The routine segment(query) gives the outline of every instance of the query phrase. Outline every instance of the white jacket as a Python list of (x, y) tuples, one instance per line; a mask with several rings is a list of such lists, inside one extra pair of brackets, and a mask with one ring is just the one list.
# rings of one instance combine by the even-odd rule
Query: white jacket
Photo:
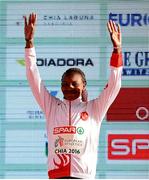
[(55, 97), (51, 96), (42, 81), (36, 64), (36, 55), (34, 47), (32, 48), (25, 49), (26, 69), (27, 76), (30, 86), (35, 97), (37, 101), (44, 113), (46, 118), (46, 122), (48, 141), (48, 174), (50, 178), (55, 178), (69, 176), (81, 178), (95, 178), (97, 158), (97, 150), (101, 123), (109, 107), (112, 103), (116, 97), (120, 89), (121, 85), (122, 59), (122, 54), (113, 53), (111, 59), (110, 63), (111, 71), (108, 83), (100, 95), (96, 99), (86, 102), (82, 102), (80, 97), (73, 101), (69, 101), (64, 99), (63, 101)]

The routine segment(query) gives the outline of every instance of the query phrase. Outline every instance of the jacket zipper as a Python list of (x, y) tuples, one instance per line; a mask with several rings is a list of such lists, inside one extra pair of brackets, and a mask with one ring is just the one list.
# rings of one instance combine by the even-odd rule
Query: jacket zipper
[[(69, 101), (69, 126), (71, 126), (71, 101)], [(71, 153), (70, 155), (70, 161), (69, 172), (69, 176), (71, 176)]]
[(69, 127), (71, 124), (71, 101), (69, 101)]

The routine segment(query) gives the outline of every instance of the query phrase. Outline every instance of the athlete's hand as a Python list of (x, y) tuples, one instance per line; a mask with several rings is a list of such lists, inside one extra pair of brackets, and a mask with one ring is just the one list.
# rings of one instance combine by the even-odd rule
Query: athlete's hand
[(110, 34), (111, 40), (113, 44), (113, 47), (116, 49), (121, 48), (122, 43), (121, 40), (121, 35), (120, 26), (121, 25), (117, 24), (111, 20), (107, 23), (108, 30)]
[(35, 28), (37, 19), (37, 15), (35, 13), (31, 13), (33, 14), (30, 14), (28, 19), (28, 21), (26, 16), (24, 16), (24, 28), (25, 40), (28, 41), (32, 41), (34, 38)]

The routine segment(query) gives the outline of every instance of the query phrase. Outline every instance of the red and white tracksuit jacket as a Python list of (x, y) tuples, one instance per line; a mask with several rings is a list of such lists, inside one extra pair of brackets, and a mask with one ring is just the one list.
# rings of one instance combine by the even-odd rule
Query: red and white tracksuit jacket
[(80, 97), (73, 101), (69, 101), (64, 99), (63, 101), (55, 97), (51, 96), (42, 81), (36, 64), (36, 55), (34, 47), (32, 48), (25, 49), (26, 69), (27, 76), (30, 86), (35, 97), (37, 101), (44, 113), (46, 118), (46, 122), (48, 141), (48, 174), (50, 178), (56, 178), (60, 177), (69, 176), (81, 178), (95, 178), (97, 158), (97, 150), (101, 123), (109, 107), (116, 97), (120, 89), (121, 85), (122, 59), (122, 54), (113, 53), (111, 58), (110, 65), (111, 71), (108, 83), (107, 85), (100, 95), (96, 99), (86, 102), (82, 102)]

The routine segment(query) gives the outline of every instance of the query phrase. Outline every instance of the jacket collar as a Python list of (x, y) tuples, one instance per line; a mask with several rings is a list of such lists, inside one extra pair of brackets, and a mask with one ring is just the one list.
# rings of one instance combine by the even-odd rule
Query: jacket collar
[(63, 102), (68, 105), (71, 101), (71, 103), (72, 105), (75, 104), (80, 104), (78, 103), (82, 102), (81, 96), (76, 99), (72, 101), (66, 100), (67, 99), (63, 99)]

